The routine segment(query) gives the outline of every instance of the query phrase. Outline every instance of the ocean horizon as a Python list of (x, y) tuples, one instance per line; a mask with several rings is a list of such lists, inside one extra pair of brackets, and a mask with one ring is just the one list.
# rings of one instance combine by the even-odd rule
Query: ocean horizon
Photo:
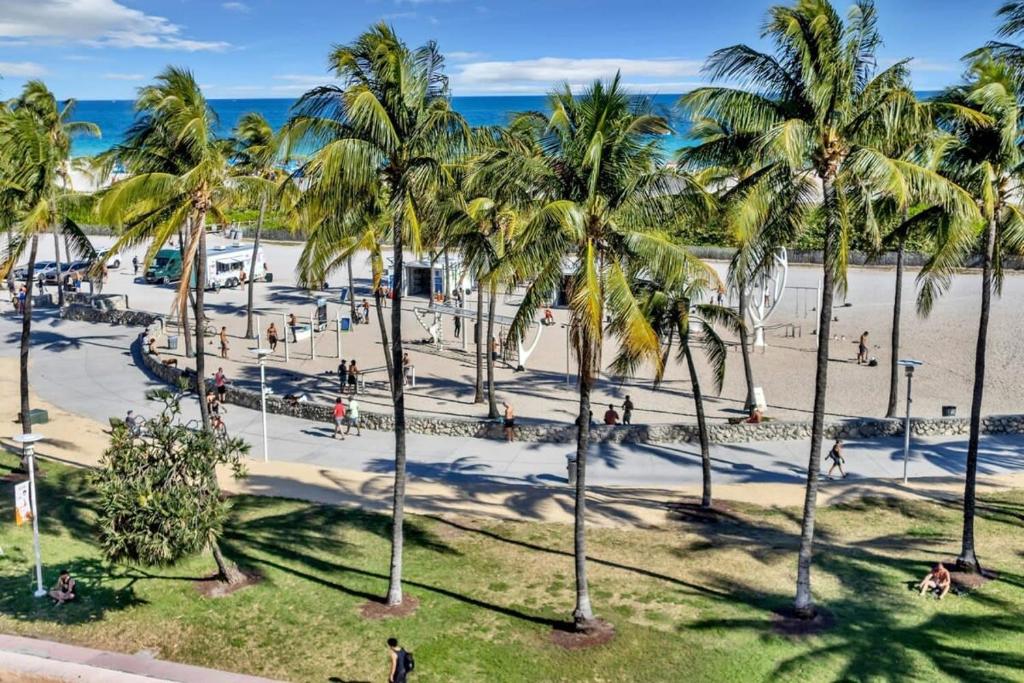
[[(99, 126), (103, 137), (76, 136), (72, 141), (72, 157), (90, 157), (106, 151), (122, 140), (134, 117), (133, 100), (78, 100), (73, 116), (75, 120), (92, 122)], [(481, 96), (452, 96), (452, 103), (455, 110), (462, 114), (470, 126), (505, 125), (515, 113), (526, 111), (547, 111), (547, 95)], [(286, 122), (295, 98), (240, 98), (236, 99), (210, 99), (209, 103), (219, 119), (219, 133), (226, 136), (244, 114), (255, 111), (261, 113), (276, 130)], [(678, 112), (675, 105), (683, 93), (647, 95), (657, 111), (667, 117), (675, 133), (665, 137), (663, 148), (668, 156), (692, 142), (688, 136), (689, 124)], [(917, 92), (919, 99), (931, 96), (935, 92)]]

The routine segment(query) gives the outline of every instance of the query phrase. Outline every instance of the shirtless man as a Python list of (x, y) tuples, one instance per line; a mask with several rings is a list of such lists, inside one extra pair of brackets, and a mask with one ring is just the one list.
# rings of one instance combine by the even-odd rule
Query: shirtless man
[(949, 571), (941, 563), (937, 563), (919, 584), (920, 593), (923, 597), (927, 591), (934, 591), (938, 592), (938, 599), (942, 599), (949, 591), (951, 587), (951, 576)]

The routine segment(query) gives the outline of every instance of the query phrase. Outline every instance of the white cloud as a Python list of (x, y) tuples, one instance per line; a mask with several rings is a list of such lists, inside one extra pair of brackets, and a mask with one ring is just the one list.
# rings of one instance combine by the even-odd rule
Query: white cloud
[(588, 58), (578, 59), (546, 57), (545, 58), (511, 61), (481, 61), (458, 65), (451, 77), (452, 88), (455, 94), (486, 93), (542, 93), (566, 81), (576, 89), (584, 87), (595, 79), (610, 78), (618, 71), (633, 90), (650, 90), (664, 92), (666, 85), (676, 89), (685, 85), (692, 87), (694, 83), (679, 80), (698, 76), (702, 64), (699, 60), (665, 59)]
[(36, 78), (48, 74), (47, 69), (42, 65), (32, 62), (22, 61), (24, 62), (0, 62), (0, 77)]
[(486, 55), (482, 52), (468, 51), (449, 51), (444, 53), (444, 55), (449, 62), (463, 62), (482, 58)]
[(242, 2), (225, 2), (220, 6), (226, 10), (240, 12), (244, 13), (249, 11), (250, 7), (246, 3)]
[(413, 19), (417, 17), (417, 13), (413, 11), (405, 11), (403, 12), (398, 12), (386, 13), (381, 16), (381, 20), (387, 21), (396, 20)]
[(0, 38), (47, 44), (80, 43), (96, 47), (147, 48), (192, 51), (226, 49), (230, 44), (220, 41), (200, 41), (183, 37), (181, 27), (162, 17), (150, 15), (122, 4), (117, 0), (0, 0)]
[(107, 80), (130, 81), (141, 81), (146, 78), (144, 74), (126, 73), (106, 73), (101, 76)]

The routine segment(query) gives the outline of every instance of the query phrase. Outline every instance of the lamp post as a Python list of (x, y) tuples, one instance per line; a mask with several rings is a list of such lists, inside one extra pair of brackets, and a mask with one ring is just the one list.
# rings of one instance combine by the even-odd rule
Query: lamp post
[(265, 359), (272, 352), (268, 349), (261, 348), (251, 349), (258, 359), (260, 370), (261, 409), (263, 437), (263, 447), (264, 461), (269, 463), (268, 433), (267, 428), (266, 397), (265, 368)]
[(42, 434), (25, 433), (13, 437), (14, 441), (21, 444), (25, 453), (28, 466), (30, 487), (30, 502), (33, 532), (33, 539), (35, 559), (37, 588), (34, 593), (35, 597), (42, 597), (48, 594), (43, 584), (41, 554), (39, 539), (36, 488), (35, 483), (34, 444), (43, 438)]
[(910, 422), (910, 414), (912, 399), (912, 380), (915, 368), (923, 365), (923, 361), (911, 359), (901, 359), (896, 362), (905, 369), (905, 375), (907, 379), (907, 390), (906, 407), (904, 431), (903, 468), (903, 483), (908, 484), (908, 465), (911, 429)]
[(561, 327), (566, 330), (566, 386), (571, 385), (570, 360), (570, 339), (569, 324), (562, 324)]

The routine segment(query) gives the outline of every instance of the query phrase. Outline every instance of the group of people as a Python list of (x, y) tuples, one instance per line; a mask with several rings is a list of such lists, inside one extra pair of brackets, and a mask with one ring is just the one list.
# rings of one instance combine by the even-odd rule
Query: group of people
[[(621, 425), (632, 425), (632, 414), (634, 409), (634, 405), (629, 395), (627, 395), (624, 400), (621, 406), (622, 410), (621, 419)], [(608, 410), (605, 412), (603, 420), (605, 425), (616, 425), (620, 424), (620, 415), (617, 411), (615, 405), (609, 403)]]
[[(359, 404), (355, 396), (349, 399), (347, 407), (340, 395), (336, 400), (333, 411), (334, 431), (333, 438), (341, 438), (343, 441), (348, 434), (353, 426), (357, 431), (356, 436), (361, 436), (361, 421)], [(341, 433), (341, 426), (345, 426), (345, 430), (344, 434)]]
[(352, 360), (346, 363), (346, 359), (341, 359), (337, 368), (337, 372), (339, 380), (340, 392), (345, 393), (347, 388), (349, 394), (355, 395), (358, 391), (358, 384), (360, 372), (355, 359), (350, 359)]

